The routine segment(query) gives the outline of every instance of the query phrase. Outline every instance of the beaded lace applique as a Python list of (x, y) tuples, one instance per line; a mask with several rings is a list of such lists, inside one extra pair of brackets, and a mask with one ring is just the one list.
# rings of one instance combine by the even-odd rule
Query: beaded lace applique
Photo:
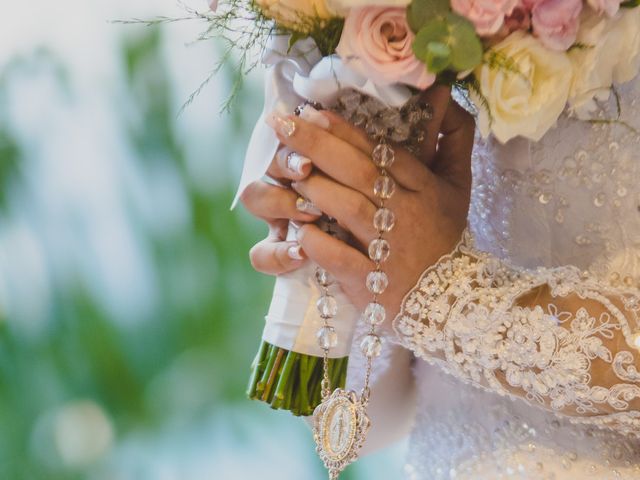
[[(640, 371), (640, 355), (635, 346), (640, 316), (640, 294), (636, 289), (605, 285), (592, 276), (572, 266), (529, 270), (516, 267), (491, 255), (474, 249), (471, 236), (467, 231), (461, 242), (452, 253), (424, 272), (416, 287), (406, 296), (394, 326), (402, 345), (412, 350), (418, 357), (440, 365), (449, 373), (467, 382), (502, 395), (522, 397), (529, 402), (568, 416), (572, 422), (608, 427), (622, 433), (640, 436)], [(531, 293), (548, 297), (546, 306), (528, 298)]]

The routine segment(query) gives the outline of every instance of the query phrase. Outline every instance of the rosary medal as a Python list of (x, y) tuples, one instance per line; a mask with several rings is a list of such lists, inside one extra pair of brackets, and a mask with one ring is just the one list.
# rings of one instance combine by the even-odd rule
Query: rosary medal
[(337, 479), (339, 475), (347, 466), (358, 458), (358, 452), (364, 442), (367, 433), (370, 427), (370, 421), (366, 414), (366, 409), (355, 392), (337, 389), (318, 406), (313, 413), (313, 432), (318, 454), (328, 471), (330, 480)]

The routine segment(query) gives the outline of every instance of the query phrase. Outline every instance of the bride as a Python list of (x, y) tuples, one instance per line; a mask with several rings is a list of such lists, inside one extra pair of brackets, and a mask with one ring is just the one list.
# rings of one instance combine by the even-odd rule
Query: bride
[[(591, 123), (565, 116), (539, 143), (517, 138), (505, 144), (476, 137), (474, 121), (445, 88), (430, 89), (425, 96), (435, 109), (420, 158), (400, 151), (390, 170), (399, 187), (389, 203), (397, 215), (395, 228), (388, 235), (394, 251), (385, 267), (392, 281), (381, 300), (396, 319), (388, 319), (387, 344), (374, 381), (370, 414), (373, 426), (364, 450), (371, 451), (412, 431), (405, 473), (408, 479), (640, 479), (640, 293), (640, 133), (640, 80), (635, 80), (617, 90), (622, 115), (618, 121), (616, 99), (602, 105)], [(256, 270), (275, 275), (297, 269), (309, 259), (331, 272), (355, 306), (362, 308), (370, 301), (363, 279), (372, 267), (362, 248), (376, 236), (371, 220), (376, 209), (371, 187), (377, 173), (369, 158), (373, 147), (366, 135), (334, 114), (319, 111), (327, 130), (297, 118), (273, 116), (271, 123), (282, 144), (267, 174), (288, 187), (283, 188), (261, 181), (253, 183), (241, 197), (248, 210), (269, 223), (271, 235), (252, 249), (251, 258)], [(327, 235), (313, 224), (321, 211), (334, 218), (356, 239), (350, 245)], [(285, 242), (286, 223), (291, 219), (299, 225), (297, 242)], [(357, 357), (351, 361), (349, 382), (356, 385), (362, 377)]]

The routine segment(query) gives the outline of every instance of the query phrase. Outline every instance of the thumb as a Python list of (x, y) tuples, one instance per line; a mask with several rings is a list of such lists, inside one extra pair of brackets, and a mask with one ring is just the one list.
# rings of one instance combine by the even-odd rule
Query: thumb
[(440, 136), (437, 146), (437, 150), (431, 168), (435, 174), (447, 180), (454, 185), (469, 191), (471, 187), (471, 158), (475, 137), (475, 121), (472, 115), (470, 114), (454, 101), (450, 101), (442, 120), (440, 131)]
[(443, 85), (435, 85), (424, 91), (419, 100), (429, 105), (433, 108), (433, 117), (425, 123), (426, 135), (424, 140), (420, 146), (419, 157), (422, 162), (429, 168), (436, 157), (436, 152), (440, 131), (441, 133), (442, 124), (449, 106), (451, 95), (451, 87)]

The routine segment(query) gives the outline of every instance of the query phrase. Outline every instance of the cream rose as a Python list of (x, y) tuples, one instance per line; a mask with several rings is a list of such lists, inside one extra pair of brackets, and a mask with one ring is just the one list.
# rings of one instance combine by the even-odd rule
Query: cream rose
[(623, 83), (631, 80), (637, 76), (640, 70), (640, 8), (623, 9), (612, 19), (587, 10), (583, 15), (577, 41), (589, 48), (573, 49), (569, 54), (576, 73), (571, 87), (569, 103), (572, 110), (581, 118), (589, 118), (596, 107), (596, 101), (606, 101), (609, 97), (613, 83)]
[(537, 142), (556, 122), (566, 105), (572, 78), (572, 64), (565, 53), (551, 50), (543, 46), (539, 40), (522, 31), (516, 31), (491, 49), (511, 60), (518, 69), (517, 73), (500, 66), (490, 66), (484, 63), (476, 69), (475, 74), (478, 81), (480, 90), (488, 105), (483, 106), (483, 100), (472, 92), (472, 96), (480, 111), (478, 121), (478, 125), (482, 134), (486, 136), (492, 133), (502, 144), (519, 135)]
[(304, 30), (310, 19), (327, 19), (335, 16), (335, 12), (328, 6), (325, 0), (256, 0), (256, 3), (267, 17), (274, 19), (281, 25)]

